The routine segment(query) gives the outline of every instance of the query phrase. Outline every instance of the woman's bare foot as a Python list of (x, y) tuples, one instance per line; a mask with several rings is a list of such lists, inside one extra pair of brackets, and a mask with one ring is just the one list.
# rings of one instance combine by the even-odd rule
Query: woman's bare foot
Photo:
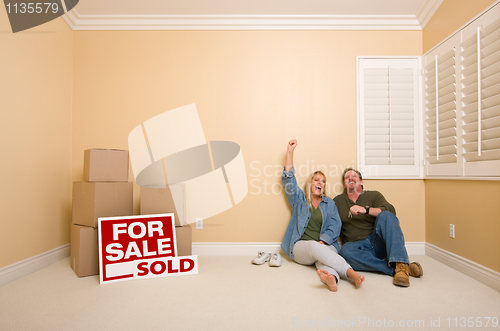
[(329, 288), (330, 291), (335, 292), (337, 291), (337, 282), (336, 277), (332, 275), (326, 271), (321, 269), (320, 269), (316, 271), (318, 275), (323, 282), (326, 283)]
[(359, 287), (365, 279), (365, 277), (359, 274), (352, 269), (348, 269), (347, 274), (348, 277), (352, 280), (353, 280), (357, 288), (358, 287)]

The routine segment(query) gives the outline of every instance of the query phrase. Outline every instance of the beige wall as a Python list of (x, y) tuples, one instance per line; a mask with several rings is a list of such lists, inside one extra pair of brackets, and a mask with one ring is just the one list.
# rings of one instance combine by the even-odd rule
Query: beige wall
[[(60, 19), (23, 33), (0, 35), (3, 50), (0, 56), (3, 74), (1, 103), (7, 125), (2, 134), (2, 147), (7, 159), (16, 161), (2, 163), (2, 172), (7, 175), (1, 192), (4, 206), (0, 247), (13, 252), (1, 257), (0, 267), (69, 243), (69, 226), (71, 181), (82, 179), (83, 150), (93, 147), (127, 148), (127, 134), (141, 122), (165, 111), (196, 102), (207, 140), (235, 140), (242, 148), (250, 184), (248, 196), (234, 208), (206, 220), (204, 230), (194, 230), (194, 241), (280, 242), (291, 212), (282, 193), (279, 177), (287, 139), (297, 138), (296, 166), (300, 167), (299, 182), (303, 182), (304, 175), (319, 167), (326, 167), (332, 196), (339, 191), (339, 174), (343, 168), (356, 164), (356, 100), (355, 59), (357, 55), (421, 55), (495, 1), (446, 0), (424, 31), (110, 31), (71, 31)], [(485, 256), (486, 262), (480, 261), (481, 249), (461, 254), (457, 247), (445, 244), (449, 219), (435, 216), (441, 202), (433, 197), (452, 186), (449, 196), (440, 196), (449, 205), (465, 189), (498, 197), (498, 183), (481, 182), (416, 180), (366, 180), (367, 189), (380, 189), (397, 208), (407, 241), (428, 241), (498, 270), (494, 257)], [(457, 236), (470, 217), (456, 213)], [(11, 31), (4, 11), (0, 17), (1, 30)], [(139, 213), (139, 188), (135, 186), (134, 213)], [(395, 192), (401, 191), (411, 192), (411, 200)]]
[[(500, 251), (500, 242), (497, 237), (500, 232), (500, 218), (496, 211), (500, 197), (500, 181), (463, 181), (441, 180), (425, 180), (426, 215), (426, 236), (427, 242), (492, 269), (500, 272), (500, 259), (497, 255)], [(454, 239), (448, 236), (448, 224), (454, 224), (456, 235)]]
[[(499, 218), (494, 210), (500, 198), (500, 181), (430, 180), (425, 180), (426, 230), (426, 241), (434, 245), (500, 272), (500, 260), (498, 256), (500, 245), (497, 237), (500, 232)], [(459, 28), (496, 1), (488, 0), (469, 1), (465, 0), (445, 0), (425, 29), (423, 35), (424, 52), (429, 49)], [(456, 239), (451, 239), (448, 235), (448, 227), (450, 223), (456, 224)]]
[[(420, 31), (307, 31), (120, 31), (106, 32), (74, 31), (74, 85), (72, 145), (73, 155), (72, 180), (82, 180), (83, 154), (84, 149), (95, 147), (127, 149), (127, 136), (135, 126), (156, 115), (183, 105), (196, 103), (207, 140), (230, 140), (241, 145), (250, 186), (248, 196), (234, 208), (206, 220), (204, 230), (194, 230), (194, 242), (280, 242), (289, 220), (290, 212), (280, 184), (281, 168), (284, 162), (286, 142), (295, 137), (299, 142), (296, 153), (296, 165), (300, 167), (299, 182), (316, 167), (327, 166), (327, 175), (332, 184), (329, 193), (334, 195), (341, 170), (356, 163), (356, 55), (420, 55), (422, 42)], [(409, 201), (387, 192), (403, 217), (402, 224), (408, 241), (425, 241), (424, 200), (423, 180), (409, 181), (380, 181), (372, 185), (394, 190), (411, 190), (415, 200)], [(135, 213), (139, 213), (139, 188), (135, 186)], [(415, 202), (419, 211), (415, 213)]]
[(423, 180), (364, 180), (364, 187), (368, 190), (377, 190), (383, 193), (386, 199), (395, 206), (397, 215), (404, 233), (405, 240), (408, 242), (426, 242), (425, 212), (425, 186)]
[[(235, 140), (242, 148), (250, 186), (248, 196), (234, 208), (206, 220), (204, 230), (194, 230), (194, 241), (279, 242), (291, 214), (278, 180), (287, 142), (291, 137), (300, 140), (295, 159), (301, 184), (306, 174), (320, 167), (326, 168), (331, 196), (339, 192), (339, 175), (343, 168), (356, 164), (356, 100), (355, 59), (357, 55), (420, 55), (456, 30), (494, 1), (446, 0), (423, 31), (164, 31), (132, 31), (110, 32), (72, 31), (59, 19), (26, 32), (11, 35), (6, 13), (0, 11), (1, 45), (0, 62), (3, 77), (0, 88), (3, 120), (2, 141), (3, 161), (0, 166), (4, 177), (1, 200), (4, 207), (1, 220), (0, 248), (10, 253), (0, 256), (0, 268), (69, 243), (71, 181), (82, 180), (83, 150), (94, 147), (127, 148), (127, 134), (141, 122), (165, 111), (196, 102), (207, 140)], [(488, 236), (498, 231), (498, 226), (486, 211), (445, 212), (465, 203), (463, 199), (472, 199), (475, 205), (482, 205), (481, 195), (492, 205), (499, 197), (499, 182), (416, 180), (366, 180), (366, 189), (380, 189), (397, 209), (407, 241), (427, 241), (496, 270), (500, 269)], [(447, 239), (447, 227), (452, 221), (457, 227), (457, 239)], [(134, 213), (138, 214), (139, 188), (135, 186)], [(407, 195), (395, 194), (400, 191), (411, 192)]]
[(423, 30), (423, 53), (425, 53), (455, 32), (497, 0), (444, 0), (439, 8)]
[(0, 268), (54, 249), (69, 243), (71, 168), (71, 105), (72, 83), (72, 31), (61, 18), (24, 32), (12, 33), (6, 12), (0, 9), (0, 106), (2, 118), (2, 128), (0, 132), (1, 157), (0, 168), (2, 179), (0, 198), (2, 209), (0, 219)]

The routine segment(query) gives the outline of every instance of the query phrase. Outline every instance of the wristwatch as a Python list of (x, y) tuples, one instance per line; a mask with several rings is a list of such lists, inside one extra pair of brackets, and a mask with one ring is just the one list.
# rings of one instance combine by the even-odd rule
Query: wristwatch
[(366, 211), (365, 214), (369, 214), (370, 207), (369, 206), (365, 206)]

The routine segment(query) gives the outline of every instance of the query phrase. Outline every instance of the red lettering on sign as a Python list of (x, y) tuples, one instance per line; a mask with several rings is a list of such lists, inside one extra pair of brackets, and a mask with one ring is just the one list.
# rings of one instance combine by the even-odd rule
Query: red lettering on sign
[(177, 257), (174, 219), (172, 214), (162, 214), (160, 215), (148, 215), (99, 218), (99, 244), (100, 278), (101, 283), (136, 278), (150, 278), (198, 274), (197, 256), (189, 256)]
[(166, 263), (168, 263), (168, 273), (176, 273), (180, 270), (176, 269), (173, 269), (172, 264), (172, 262), (174, 261), (170, 260)]
[(138, 274), (138, 276), (145, 276), (149, 273), (149, 269), (147, 268), (148, 262), (142, 262), (138, 264), (137, 269), (141, 270), (140, 271)]
[[(195, 264), (193, 260), (191, 259), (187, 259), (187, 258), (185, 259), (181, 259), (180, 262), (180, 272), (188, 272), (192, 270), (195, 266)], [(185, 262), (189, 263), (188, 264), (188, 267), (185, 266)]]
[[(158, 275), (163, 274), (166, 269), (166, 266), (164, 262), (162, 261), (157, 261), (152, 263), (150, 269), (153, 274)], [(158, 271), (156, 268), (159, 264), (160, 268)], [(169, 262), (171, 262), (170, 260)]]

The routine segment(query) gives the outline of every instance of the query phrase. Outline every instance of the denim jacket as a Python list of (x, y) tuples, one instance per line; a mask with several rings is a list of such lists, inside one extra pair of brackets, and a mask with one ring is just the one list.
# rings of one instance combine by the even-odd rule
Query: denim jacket
[[(311, 216), (310, 207), (307, 202), (304, 191), (299, 188), (297, 182), (295, 175), (295, 168), (293, 167), (290, 172), (283, 170), (282, 177), (282, 181), (288, 201), (292, 209), (292, 216), (284, 236), (281, 247), (290, 258), (293, 258), (293, 248), (296, 242), (300, 240), (306, 229)], [(322, 226), (319, 239), (329, 245), (333, 245), (339, 251), (339, 245), (337, 241), (341, 230), (341, 222), (335, 202), (329, 197), (323, 196), (319, 205), (322, 215)]]

